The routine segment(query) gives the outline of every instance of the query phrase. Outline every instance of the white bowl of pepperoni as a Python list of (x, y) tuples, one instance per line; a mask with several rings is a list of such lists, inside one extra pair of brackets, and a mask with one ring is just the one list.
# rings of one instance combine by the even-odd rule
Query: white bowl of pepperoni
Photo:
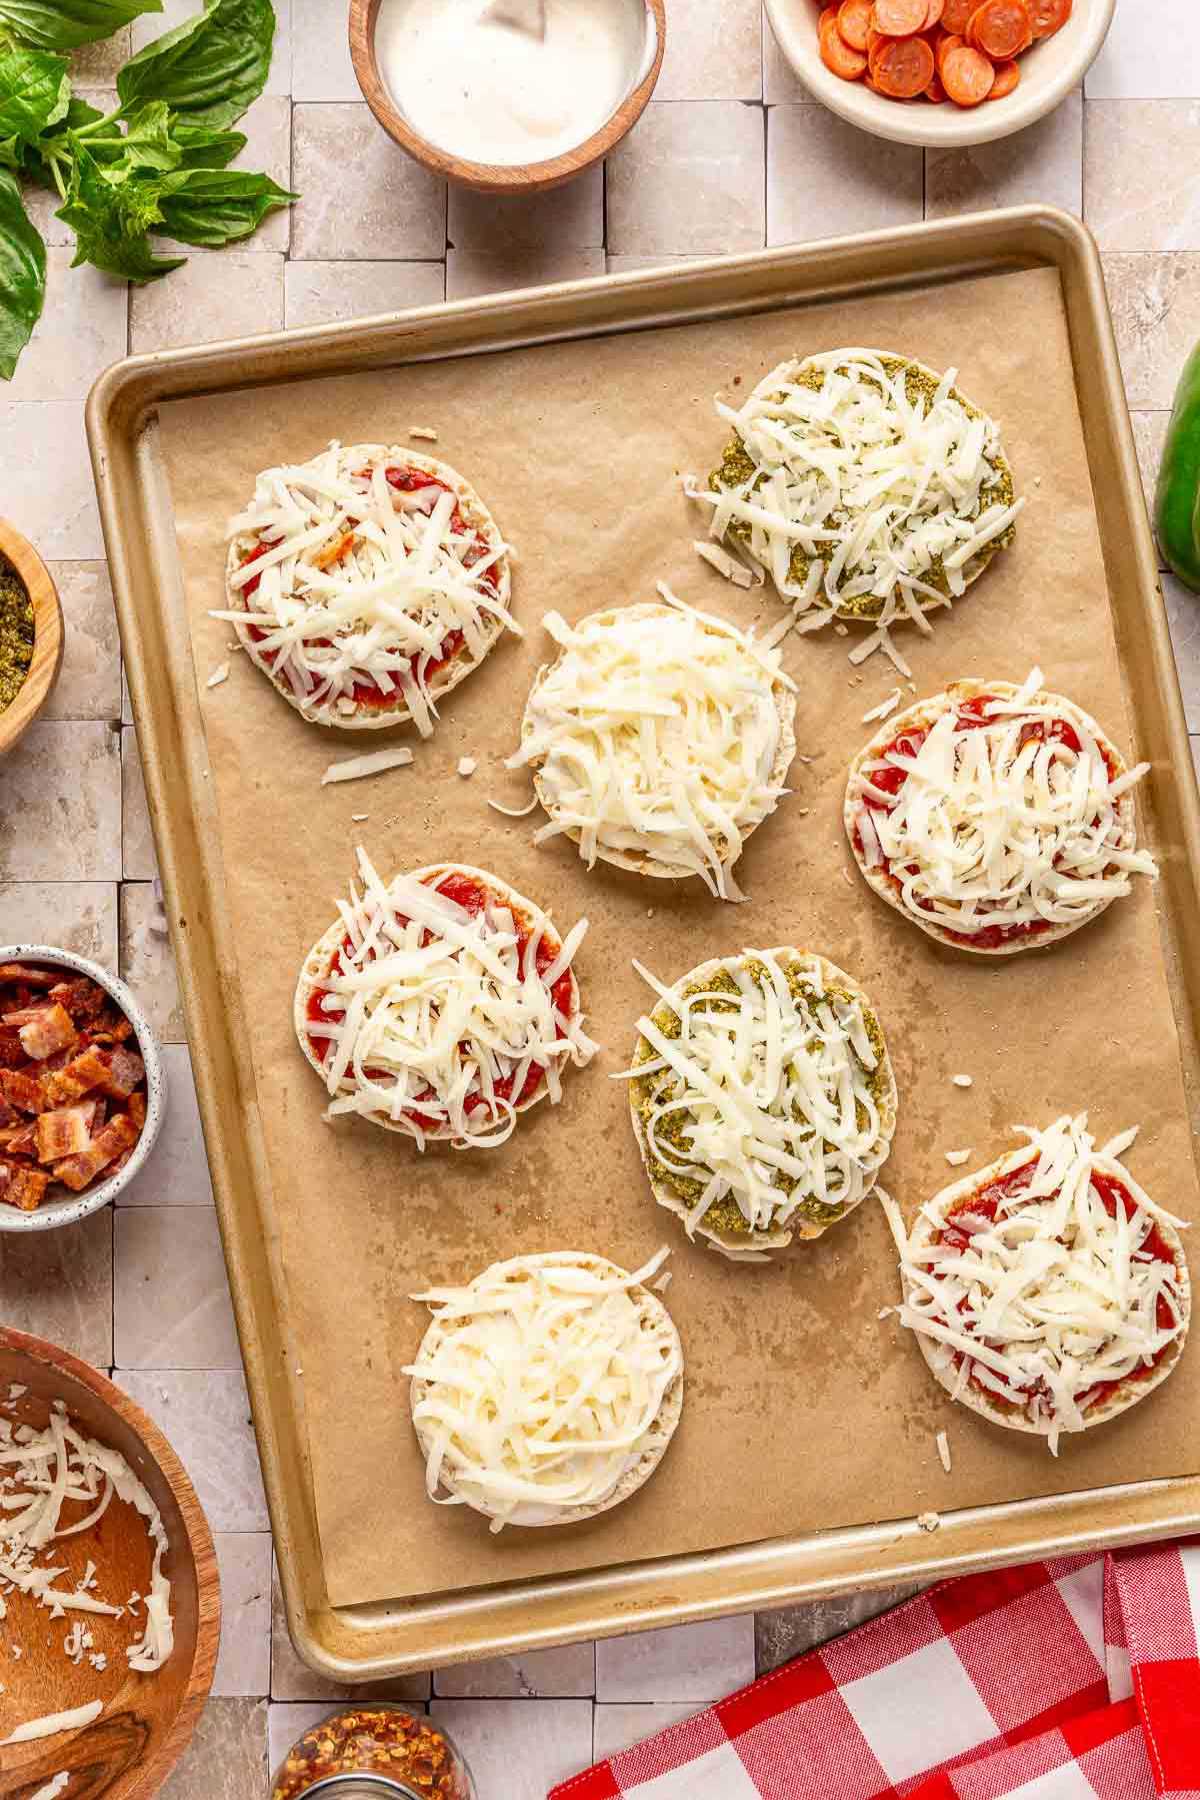
[(1117, 0), (835, 0), (821, 7), (815, 0), (765, 0), (779, 46), (803, 83), (835, 113), (874, 135), (905, 143), (947, 148), (982, 143), (1020, 131), (1051, 111), (1079, 84), (1098, 53), (1110, 28)]
[(91, 961), (64, 950), (37, 945), (0, 946), (0, 1232), (51, 1229), (75, 1222), (109, 1203), (141, 1169), (158, 1135), (166, 1097), (162, 1057), (146, 1016), (124, 983)]

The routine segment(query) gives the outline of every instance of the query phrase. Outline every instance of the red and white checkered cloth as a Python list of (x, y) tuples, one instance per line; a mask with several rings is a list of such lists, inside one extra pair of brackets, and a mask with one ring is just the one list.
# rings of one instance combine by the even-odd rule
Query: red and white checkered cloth
[(769, 1675), (708, 1710), (554, 1788), (553, 1800), (911, 1800), (1200, 1800), (1200, 1538), (1181, 1543), (1069, 1558), (945, 1582), (878, 1619)]

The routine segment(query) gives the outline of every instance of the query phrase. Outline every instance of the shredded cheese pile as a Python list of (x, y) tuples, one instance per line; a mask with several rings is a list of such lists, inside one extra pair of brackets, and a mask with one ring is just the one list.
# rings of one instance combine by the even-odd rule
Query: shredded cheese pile
[[(1185, 1225), (1151, 1201), (1117, 1160), (1136, 1133), (1129, 1132), (1097, 1152), (1082, 1116), (1060, 1118), (1046, 1131), (1018, 1128), (1031, 1144), (1027, 1184), (1001, 1200), (994, 1220), (942, 1195), (925, 1206), (911, 1235), (894, 1200), (881, 1196), (901, 1258), (904, 1300), (898, 1311), (900, 1322), (940, 1347), (946, 1363), (959, 1357), (953, 1397), (959, 1398), (970, 1379), (1023, 1413), (1057, 1451), (1059, 1434), (1087, 1428), (1089, 1392), (1099, 1383), (1120, 1382), (1152, 1367), (1157, 1356), (1184, 1333), (1187, 1321), (1181, 1282), (1176, 1268), (1143, 1248), (1155, 1224)], [(1133, 1206), (1111, 1217), (1092, 1178), (1097, 1171), (1117, 1181)], [(929, 1241), (950, 1224), (970, 1238), (964, 1249)], [(1164, 1300), (1172, 1322), (1166, 1328), (1158, 1323), (1159, 1301)], [(984, 1189), (996, 1172), (986, 1169), (975, 1180)]]
[(356, 851), (361, 888), (352, 884), (350, 902), (337, 902), (351, 949), (340, 952), (341, 970), (320, 975), (321, 1018), (306, 1020), (307, 1035), (332, 1046), (321, 1069), (331, 1098), (326, 1117), (350, 1113), (405, 1121), (421, 1148), (434, 1127), (448, 1128), (456, 1148), (488, 1148), (504, 1143), (514, 1130), (518, 1100), (533, 1065), (542, 1068), (550, 1100), (560, 1100), (562, 1067), (586, 1065), (597, 1048), (584, 1032), (582, 1013), (563, 1014), (551, 990), (570, 965), (587, 929), (586, 918), (572, 927), (550, 965), (539, 975), (536, 956), (549, 923), (540, 912), (522, 951), (516, 918), (500, 896), (501, 884), (489, 885), (489, 905), (475, 914), (414, 876), (398, 875), (385, 885), (362, 847)]
[[(704, 982), (667, 988), (635, 961), (635, 967), (679, 1022), (678, 1035), (669, 1035), (651, 1015), (637, 1021), (642, 1041), (632, 1067), (617, 1079), (656, 1079), (644, 1124), (649, 1153), (665, 1172), (702, 1187), (684, 1220), (690, 1237), (713, 1205), (731, 1196), (751, 1232), (775, 1230), (826, 1207), (847, 1211), (864, 1199), (887, 1156), (891, 1138), (870, 1078), (879, 1064), (860, 997), (829, 992), (820, 958), (776, 950), (747, 950), (721, 967), (736, 983), (736, 993)], [(681, 1133), (667, 1131), (682, 1115), (686, 1122)]]
[[(951, 699), (914, 755), (893, 748), (851, 776), (852, 813), (868, 871), (888, 863), (899, 884), (896, 897), (911, 916), (970, 937), (992, 926), (1018, 926), (1036, 922), (1072, 926), (1082, 923), (1113, 899), (1130, 893), (1132, 873), (1158, 874), (1153, 857), (1136, 848), (1134, 833), (1121, 818), (1118, 801), (1150, 770), (1145, 762), (1113, 779), (1095, 736), (1073, 710), (1068, 721), (1081, 743), (1078, 752), (1050, 734), (1021, 743), (1024, 726), (1039, 723), (1048, 727), (1065, 715), (1057, 697), (1041, 693), (1042, 671), (1036, 668), (1010, 700), (995, 698), (986, 709), (988, 723), (958, 731), (958, 705)], [(889, 767), (907, 771), (897, 796), (873, 785), (872, 773)], [(865, 805), (864, 795), (885, 803), (887, 811)]]
[(551, 820), (535, 833), (535, 844), (567, 831), (578, 831), (582, 857), (591, 868), (602, 851), (635, 852), (666, 874), (695, 873), (716, 897), (742, 899), (731, 872), (748, 832), (770, 815), (786, 791), (776, 769), (782, 736), (781, 705), (795, 685), (782, 671), (779, 649), (755, 643), (753, 635), (683, 604), (659, 584), (670, 611), (622, 609), (586, 619), (574, 630), (554, 611), (543, 623), (564, 654), (540, 676), (528, 703), (521, 749), (507, 761), (510, 769), (535, 764)]
[(654, 1276), (669, 1255), (665, 1247), (633, 1275), (574, 1251), (524, 1257), (491, 1266), (464, 1288), (437, 1288), (413, 1297), (430, 1305), (435, 1319), (415, 1364), (402, 1372), (414, 1378), (413, 1418), (427, 1453), (427, 1492), (442, 1504), (468, 1504), (493, 1515), (493, 1532), (508, 1524), (540, 1524), (604, 1505), (650, 1447), (667, 1392), (683, 1373), (679, 1336), (662, 1306), (631, 1294)]
[[(154, 1553), (140, 1636), (125, 1648), (130, 1670), (151, 1674), (165, 1665), (173, 1649), (173, 1622), (170, 1607), (170, 1583), (162, 1567), (169, 1544), (162, 1518), (149, 1493), (120, 1453), (82, 1435), (71, 1423), (63, 1403), (56, 1402), (44, 1431), (0, 1418), (0, 1619), (7, 1618), (9, 1601), (14, 1592), (31, 1597), (56, 1621), (71, 1613), (122, 1619), (131, 1611), (129, 1603), (113, 1604), (96, 1596), (96, 1569), (90, 1563), (82, 1580), (72, 1587), (60, 1585), (67, 1566), (55, 1560), (54, 1546), (89, 1529), (104, 1515), (115, 1495), (142, 1515)], [(63, 1645), (66, 1656), (78, 1665), (94, 1640), (78, 1618)], [(62, 1522), (63, 1507), (73, 1501), (87, 1509), (69, 1524)], [(88, 1657), (94, 1668), (103, 1668), (106, 1658), (100, 1652)]]
[[(509, 547), (498, 541), (481, 551), (469, 516), (464, 531), (452, 525), (459, 497), (433, 484), (404, 492), (388, 485), (386, 469), (419, 467), (411, 451), (374, 446), (345, 448), (336, 443), (305, 465), (272, 468), (259, 475), (252, 504), (228, 526), (240, 554), (264, 542), (271, 548), (230, 571), (227, 583), (236, 597), (257, 577), (258, 588), (230, 610), (214, 611), (211, 616), (234, 623), (251, 658), (272, 678), (285, 683), (307, 714), (322, 713), (335, 721), (380, 708), (354, 695), (362, 683), (408, 708), (422, 736), (431, 735), (437, 711), (430, 689), (431, 671), (451, 633), (460, 632), (472, 661), (481, 660), (501, 626), (521, 635), (502, 600)], [(250, 625), (265, 634), (257, 641), (245, 629)]]
[(815, 630), (836, 616), (869, 618), (878, 627), (853, 660), (882, 646), (905, 674), (910, 672), (891, 646), (887, 627), (906, 617), (928, 633), (925, 607), (950, 606), (965, 590), (980, 555), (1013, 525), (1024, 501), (1014, 500), (995, 422), (965, 405), (955, 390), (956, 371), (950, 370), (928, 394), (922, 385), (910, 399), (907, 362), (869, 349), (842, 349), (784, 363), (762, 380), (738, 410), (718, 400), (717, 413), (732, 426), (752, 468), (742, 479), (728, 479), (728, 458), (717, 492), (687, 482), (688, 495), (713, 507), (710, 536), (733, 543), (740, 537), (751, 556), (769, 570), (780, 596), (792, 603), (798, 630)]

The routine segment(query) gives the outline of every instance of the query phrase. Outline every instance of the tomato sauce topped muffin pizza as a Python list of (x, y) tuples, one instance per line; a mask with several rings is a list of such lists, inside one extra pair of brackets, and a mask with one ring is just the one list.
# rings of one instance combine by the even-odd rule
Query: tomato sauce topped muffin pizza
[(493, 517), (469, 483), (448, 465), (404, 447), (334, 444), (306, 464), (269, 469), (259, 476), (250, 506), (231, 523), (226, 572), (228, 607), (213, 614), (232, 623), (248, 656), (290, 704), (313, 723), (345, 729), (379, 729), (412, 719), (423, 737), (433, 733), (438, 699), (476, 669), (506, 630), (520, 632), (508, 609), (511, 584), (509, 550)]

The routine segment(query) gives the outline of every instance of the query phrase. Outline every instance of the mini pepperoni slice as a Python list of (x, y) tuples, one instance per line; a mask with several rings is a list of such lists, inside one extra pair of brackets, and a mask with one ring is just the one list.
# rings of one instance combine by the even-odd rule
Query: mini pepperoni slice
[(1073, 8), (1072, 0), (1031, 0), (1031, 7), (1033, 31), (1035, 39), (1042, 39), (1054, 34), (1070, 19)]
[(894, 40), (880, 51), (872, 67), (874, 78), (883, 92), (894, 98), (903, 99), (915, 98), (928, 88), (935, 75), (934, 53), (925, 38), (913, 36)]
[(963, 47), (964, 39), (957, 34), (943, 33), (935, 46), (935, 59), (938, 75), (941, 76), (945, 56), (953, 49)]
[(868, 45), (868, 34), (871, 24), (872, 0), (842, 0), (837, 15), (838, 29), (845, 42), (855, 50), (866, 53)]
[(994, 61), (1009, 60), (1027, 49), (1033, 40), (1032, 18), (1026, 0), (984, 0), (972, 16), (966, 36), (969, 43)]
[(948, 97), (958, 105), (964, 107), (976, 106), (988, 98), (995, 81), (995, 68), (987, 57), (969, 45), (964, 44), (947, 52), (943, 58), (940, 75)]
[(953, 34), (964, 36), (972, 15), (979, 4), (979, 0), (945, 0), (945, 4), (941, 24), (946, 31)]
[(988, 97), (989, 101), (1002, 99), (1015, 90), (1019, 83), (1021, 76), (1019, 64), (1014, 60), (998, 62), (995, 66), (995, 81)]
[(927, 0), (927, 8), (925, 21), (922, 30), (928, 32), (940, 25), (944, 12), (946, 0)]
[(910, 36), (920, 31), (924, 25), (928, 0), (874, 0), (872, 25), (882, 34), (894, 38)]
[(927, 101), (936, 104), (944, 103), (947, 98), (945, 90), (936, 74), (925, 91), (923, 97)]
[(833, 9), (828, 9), (823, 15), (819, 27), (819, 48), (822, 61), (834, 74), (847, 81), (856, 81), (867, 71), (867, 59), (865, 55), (851, 47), (842, 36), (837, 25), (837, 12)]

